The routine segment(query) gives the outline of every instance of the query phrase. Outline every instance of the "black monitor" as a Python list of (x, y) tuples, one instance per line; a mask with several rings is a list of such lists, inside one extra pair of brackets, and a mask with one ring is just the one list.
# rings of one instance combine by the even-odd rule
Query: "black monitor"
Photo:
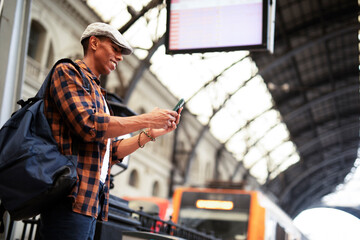
[(220, 51), (247, 50), (271, 50), (273, 33), (271, 31), (274, 15), (275, 0), (167, 0), (167, 26), (165, 46), (167, 54), (190, 53), (196, 53)]

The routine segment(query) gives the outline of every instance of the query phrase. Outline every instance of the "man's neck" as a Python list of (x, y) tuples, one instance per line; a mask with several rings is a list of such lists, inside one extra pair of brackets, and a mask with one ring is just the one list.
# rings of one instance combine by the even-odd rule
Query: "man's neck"
[(91, 57), (87, 56), (84, 56), (83, 61), (92, 72), (98, 79), (100, 79), (100, 75), (96, 70), (94, 62)]

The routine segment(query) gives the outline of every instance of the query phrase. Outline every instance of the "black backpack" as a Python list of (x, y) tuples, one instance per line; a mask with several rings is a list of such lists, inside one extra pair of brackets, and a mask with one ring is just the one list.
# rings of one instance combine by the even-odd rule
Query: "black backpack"
[(75, 66), (81, 75), (85, 84), (85, 88), (89, 91), (89, 82), (84, 76), (79, 66), (70, 59), (60, 59), (52, 68), (41, 87), (36, 96), (25, 101), (21, 100), (18, 102), (22, 107), (12, 115), (0, 130), (0, 194), (2, 213), (0, 210), (1, 221), (5, 210), (9, 212), (11, 220), (18, 220), (27, 219), (37, 215), (47, 207), (62, 198), (69, 194), (77, 179), (76, 167), (77, 165), (77, 156), (64, 156), (58, 150), (58, 146), (53, 136), (49, 125), (43, 111), (44, 105), (44, 95), (53, 74), (55, 67), (60, 63), (69, 63)]

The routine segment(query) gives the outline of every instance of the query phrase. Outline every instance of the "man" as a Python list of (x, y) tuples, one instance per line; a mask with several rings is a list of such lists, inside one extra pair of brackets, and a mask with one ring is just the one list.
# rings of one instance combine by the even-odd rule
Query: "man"
[[(123, 60), (123, 55), (129, 55), (133, 51), (122, 35), (113, 27), (104, 23), (93, 23), (86, 28), (81, 38), (84, 51), (84, 59), (76, 61), (86, 79), (70, 64), (61, 64), (57, 66), (51, 81), (49, 90), (46, 95), (44, 111), (51, 127), (53, 135), (58, 144), (60, 151), (65, 155), (78, 155), (77, 171), (78, 177), (77, 182), (68, 198), (41, 214), (40, 233), (43, 239), (93, 239), (96, 223), (96, 219), (107, 220), (109, 192), (109, 178), (111, 165), (140, 148), (150, 141), (154, 141), (158, 137), (175, 130), (181, 114), (174, 111), (156, 108), (149, 113), (130, 117), (122, 117), (110, 116), (110, 111), (104, 98), (106, 92), (100, 86), (100, 74), (107, 74), (116, 69), (118, 63)], [(145, 129), (135, 136), (118, 141), (113, 141), (114, 137)]]

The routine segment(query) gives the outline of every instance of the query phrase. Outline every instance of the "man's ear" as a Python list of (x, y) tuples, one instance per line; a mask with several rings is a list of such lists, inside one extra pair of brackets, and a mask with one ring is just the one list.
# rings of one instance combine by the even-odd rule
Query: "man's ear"
[(89, 40), (89, 46), (92, 50), (96, 50), (98, 46), (99, 40), (97, 37), (93, 36), (91, 36)]

